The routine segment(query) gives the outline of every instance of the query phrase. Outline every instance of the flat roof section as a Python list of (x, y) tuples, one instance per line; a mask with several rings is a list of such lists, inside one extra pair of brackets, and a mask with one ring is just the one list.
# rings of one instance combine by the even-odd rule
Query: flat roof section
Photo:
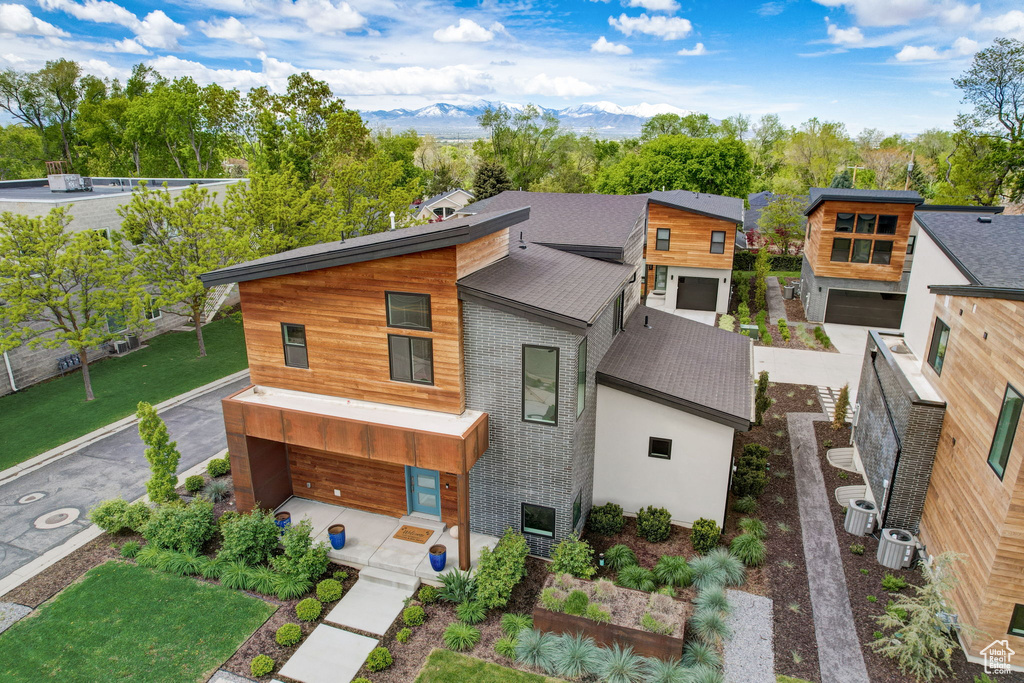
[(878, 332), (876, 337), (884, 343), (897, 367), (908, 381), (911, 387), (920, 399), (927, 401), (944, 402), (943, 398), (925, 376), (922, 370), (922, 361), (906, 346), (903, 335), (894, 335)]
[[(0, 202), (66, 203), (72, 201), (87, 201), (128, 194), (137, 187), (139, 179), (103, 178), (91, 177), (93, 188), (91, 192), (81, 191), (69, 192), (51, 191), (46, 178), (5, 181), (0, 181)], [(241, 178), (145, 178), (150, 188), (161, 187), (166, 181), (169, 189), (182, 188), (189, 185), (197, 184), (205, 186), (226, 185), (245, 180)]]

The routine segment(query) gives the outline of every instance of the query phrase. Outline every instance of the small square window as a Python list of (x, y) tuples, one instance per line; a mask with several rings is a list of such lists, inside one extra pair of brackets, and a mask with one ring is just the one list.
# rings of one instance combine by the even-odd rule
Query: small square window
[(712, 231), (711, 236), (711, 240), (710, 253), (715, 254), (723, 254), (725, 250), (725, 237), (726, 233), (723, 231)]
[(869, 263), (872, 244), (872, 240), (862, 239), (855, 239), (853, 242), (853, 248), (851, 256), (851, 263)]
[(830, 260), (834, 262), (848, 262), (850, 253), (851, 244), (852, 240), (848, 238), (834, 238), (833, 240)]
[(428, 338), (393, 335), (388, 335), (390, 370), (390, 378), (396, 381), (433, 385), (432, 355), (432, 340)]
[(386, 310), (387, 326), (392, 327), (428, 331), (432, 330), (430, 295), (424, 294), (393, 292), (386, 292)]
[(1008, 634), (1020, 636), (1024, 636), (1024, 605), (1016, 604), (1013, 611), (1008, 631)]
[(877, 234), (884, 235), (895, 235), (897, 230), (898, 222), (898, 216), (886, 215), (882, 215), (878, 217)]
[(888, 240), (875, 240), (871, 262), (874, 264), (881, 264), (885, 265), (890, 264), (893, 247), (893, 242)]
[(936, 318), (931, 343), (927, 360), (928, 364), (931, 365), (937, 374), (941, 374), (948, 343), (950, 328), (940, 318)]
[(282, 331), (285, 365), (289, 367), (308, 369), (308, 355), (304, 325), (282, 323)]
[(671, 459), (672, 440), (663, 438), (650, 437), (649, 444), (649, 457), (663, 459)]
[(658, 228), (656, 232), (656, 250), (667, 251), (670, 247), (670, 229), (666, 228)]
[(555, 509), (550, 507), (535, 505), (527, 503), (522, 503), (522, 514), (521, 531), (524, 533), (551, 538), (554, 538), (555, 526)]
[(838, 213), (836, 218), (835, 229), (836, 232), (852, 232), (853, 230), (855, 219), (855, 214), (851, 213)]
[(866, 234), (874, 234), (876, 221), (877, 216), (872, 214), (860, 214), (857, 216), (856, 231), (857, 233)]
[(572, 510), (573, 520), (572, 525), (574, 530), (576, 529), (580, 521), (582, 514), (582, 488), (577, 494), (573, 502), (573, 506)]

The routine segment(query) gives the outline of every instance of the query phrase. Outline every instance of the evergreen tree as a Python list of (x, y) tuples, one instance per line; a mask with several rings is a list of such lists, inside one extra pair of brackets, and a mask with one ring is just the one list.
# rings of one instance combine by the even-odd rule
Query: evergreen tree
[(136, 415), (139, 420), (139, 432), (142, 442), (147, 446), (145, 456), (150, 465), (152, 475), (145, 485), (151, 502), (156, 503), (166, 503), (179, 499), (175, 490), (177, 483), (177, 471), (180, 455), (176, 447), (176, 442), (170, 441), (167, 426), (150, 403), (139, 402)]
[(512, 184), (504, 167), (499, 162), (484, 162), (479, 167), (474, 178), (473, 187), (474, 196), (477, 201), (499, 194), (504, 191), (513, 189)]

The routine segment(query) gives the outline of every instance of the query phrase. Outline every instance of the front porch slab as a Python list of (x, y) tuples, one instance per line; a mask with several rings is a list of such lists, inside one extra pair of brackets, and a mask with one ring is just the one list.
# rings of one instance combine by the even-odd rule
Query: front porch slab
[(280, 675), (305, 683), (350, 683), (362, 666), (370, 652), (379, 644), (378, 640), (322, 624), (317, 626), (280, 670)]
[[(393, 535), (399, 526), (399, 520), (391, 517), (346, 508), (335, 521), (346, 526), (346, 546), (339, 550), (330, 549), (329, 556), (333, 559), (360, 567), (369, 566), (371, 558), (388, 538)], [(322, 539), (329, 544), (329, 540), (325, 531)]]
[[(434, 571), (429, 562), (429, 556), (424, 556), (415, 569), (415, 576), (435, 585), (440, 585), (439, 574), (453, 568), (458, 570), (458, 540), (453, 537), (447, 528), (435, 542), (446, 546), (447, 552), (447, 565), (441, 572)], [(480, 554), (483, 548), (494, 548), (499, 539), (493, 536), (471, 533), (470, 540), (471, 571), (475, 571), (479, 562)]]
[(292, 516), (293, 523), (308, 519), (312, 525), (312, 535), (315, 539), (320, 536), (326, 537), (327, 529), (338, 518), (345, 508), (296, 497), (291, 497), (277, 511), (288, 511)]
[(446, 526), (439, 521), (407, 516), (399, 520), (396, 528), (406, 525), (432, 530), (433, 532), (425, 543), (412, 542), (394, 538), (394, 533), (388, 536), (369, 560), (369, 566), (411, 575), (415, 575), (418, 566), (425, 558), (429, 562), (429, 547), (437, 543), (445, 530)]

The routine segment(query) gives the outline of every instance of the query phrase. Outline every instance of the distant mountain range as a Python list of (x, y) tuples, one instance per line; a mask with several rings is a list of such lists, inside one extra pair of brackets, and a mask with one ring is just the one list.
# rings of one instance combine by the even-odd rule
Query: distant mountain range
[[(423, 134), (431, 134), (447, 138), (459, 137), (466, 138), (480, 137), (483, 133), (476, 120), (487, 108), (502, 107), (514, 112), (522, 110), (525, 105), (513, 103), (481, 100), (467, 105), (437, 103), (413, 110), (407, 109), (364, 111), (360, 113), (371, 127), (381, 125), (397, 130), (412, 128)], [(605, 137), (621, 137), (638, 135), (645, 121), (657, 114), (672, 113), (682, 116), (696, 112), (679, 108), (668, 104), (643, 104), (622, 106), (609, 102), (594, 102), (581, 104), (559, 109), (537, 107), (543, 111), (553, 113), (565, 127), (582, 132), (592, 130)]]

